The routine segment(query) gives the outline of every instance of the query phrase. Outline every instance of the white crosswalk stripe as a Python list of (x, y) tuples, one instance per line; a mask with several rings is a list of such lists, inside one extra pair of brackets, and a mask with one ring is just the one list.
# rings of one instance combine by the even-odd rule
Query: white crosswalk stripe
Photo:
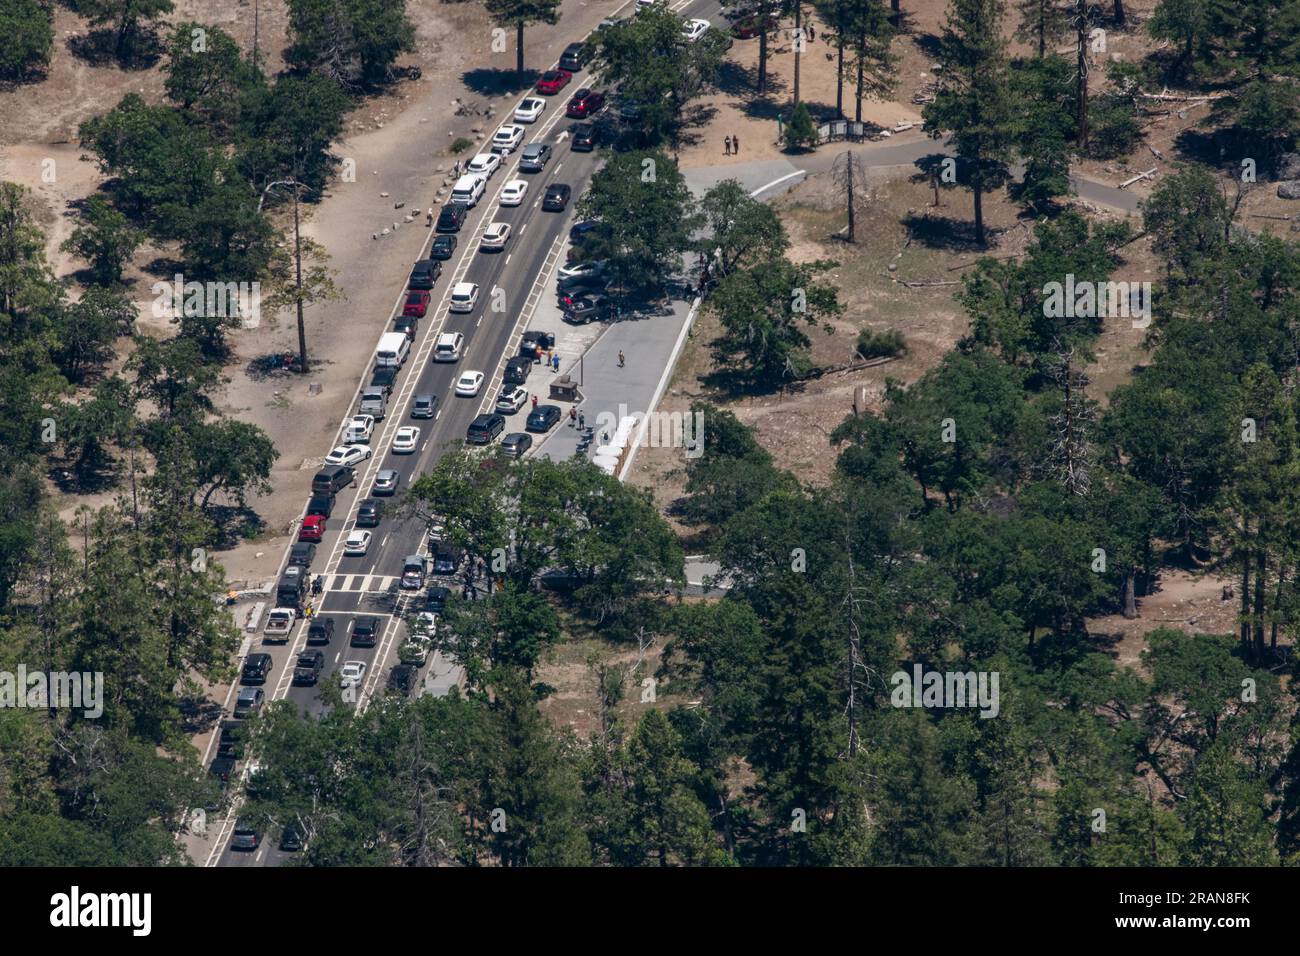
[(335, 574), (330, 576), (326, 582), (326, 589), (330, 591), (349, 592), (385, 593), (393, 589), (398, 580), (397, 576), (366, 575), (358, 574)]

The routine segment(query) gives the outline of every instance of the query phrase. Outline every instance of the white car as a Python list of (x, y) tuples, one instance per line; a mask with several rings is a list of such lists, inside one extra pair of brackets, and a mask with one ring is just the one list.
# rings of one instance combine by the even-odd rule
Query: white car
[(446, 534), (445, 525), (441, 519), (436, 518), (430, 522), (428, 529), (428, 540), (431, 545), (435, 545), (443, 542)]
[(292, 629), (297, 617), (297, 611), (293, 608), (277, 607), (272, 610), (268, 616), (265, 631), (267, 637), (275, 636), (286, 639)]
[(396, 432), (392, 444), (391, 449), (394, 454), (409, 454), (415, 452), (421, 437), (421, 429), (416, 426), (400, 426)]
[(324, 459), (324, 463), (328, 465), (339, 465), (354, 466), (370, 458), (372, 453), (370, 447), (365, 444), (354, 444), (350, 445), (341, 445), (333, 449)]
[(512, 124), (508, 124), (499, 128), (493, 136), (490, 147), (493, 152), (504, 154), (508, 154), (514, 151), (521, 143), (526, 132), (522, 126)]
[(500, 205), (504, 207), (521, 205), (528, 189), (528, 182), (522, 179), (508, 181), (503, 188), (500, 199)]
[(372, 532), (368, 530), (357, 529), (350, 532), (345, 540), (344, 549), (345, 556), (363, 556), (367, 554), (372, 538)]
[(557, 279), (560, 280), (583, 277), (595, 277), (601, 275), (606, 270), (606, 263), (603, 259), (598, 261), (582, 261), (569, 265), (560, 267), (557, 271)]
[(480, 251), (491, 250), (499, 251), (504, 249), (511, 232), (510, 224), (502, 222), (492, 222), (485, 228), (480, 241)]
[(528, 97), (522, 101), (515, 111), (514, 118), (517, 123), (532, 123), (536, 121), (544, 110), (547, 102), (540, 97)]
[(479, 289), (477, 284), (463, 281), (458, 283), (453, 287), (450, 298), (449, 309), (453, 312), (471, 312), (476, 305)]
[(437, 629), (437, 619), (435, 614), (428, 611), (418, 613), (413, 623), (412, 629), (415, 634), (426, 640), (435, 636)]
[(637, 11), (643, 10), (655, 5), (655, 4), (663, 2), (663, 0), (636, 0), (635, 7)]
[(500, 166), (502, 162), (501, 156), (490, 152), (476, 155), (470, 162), (467, 168), (468, 174), (478, 174), (490, 179)]
[(711, 25), (707, 19), (689, 19), (683, 24), (682, 33), (683, 38), (688, 42), (694, 42), (701, 38), (708, 30)]
[(364, 679), (367, 669), (367, 663), (363, 661), (346, 661), (339, 670), (341, 684), (345, 687), (361, 683)]
[(372, 436), (375, 422), (374, 417), (370, 415), (356, 415), (349, 421), (345, 427), (343, 440), (345, 444), (367, 444)]
[(462, 397), (476, 397), (481, 389), (485, 376), (482, 371), (468, 371), (463, 373), (457, 381), (454, 390), (456, 395)]
[(522, 386), (515, 386), (505, 386), (497, 399), (495, 411), (502, 414), (513, 414), (521, 409), (529, 399), (529, 391)]

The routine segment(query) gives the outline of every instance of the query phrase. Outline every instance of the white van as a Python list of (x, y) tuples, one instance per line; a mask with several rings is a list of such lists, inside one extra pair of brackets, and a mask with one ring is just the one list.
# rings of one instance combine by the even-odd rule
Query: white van
[(433, 356), (434, 362), (455, 362), (459, 360), (463, 343), (463, 334), (458, 332), (447, 332), (440, 335), (436, 343)]
[(478, 174), (468, 173), (461, 176), (454, 186), (449, 201), (456, 203), (462, 203), (469, 207), (475, 206), (484, 193), (486, 184), (486, 177)]
[(389, 332), (381, 336), (376, 355), (375, 367), (401, 367), (407, 359), (410, 349), (410, 341), (404, 332)]

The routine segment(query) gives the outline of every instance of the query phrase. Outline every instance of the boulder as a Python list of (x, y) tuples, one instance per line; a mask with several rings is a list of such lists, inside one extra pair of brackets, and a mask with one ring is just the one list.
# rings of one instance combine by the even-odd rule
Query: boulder
[(1300, 199), (1300, 180), (1292, 180), (1279, 183), (1277, 189), (1277, 194), (1279, 198), (1291, 200)]
[(1300, 153), (1291, 152), (1283, 154), (1279, 159), (1277, 170), (1277, 179), (1286, 181), (1300, 180)]

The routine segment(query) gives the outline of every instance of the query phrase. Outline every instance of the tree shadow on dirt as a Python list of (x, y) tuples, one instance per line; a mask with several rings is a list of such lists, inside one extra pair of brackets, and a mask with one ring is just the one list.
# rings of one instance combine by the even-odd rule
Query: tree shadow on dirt
[(901, 220), (911, 239), (929, 248), (968, 252), (986, 252), (993, 244), (992, 240), (997, 231), (986, 225), (986, 236), (990, 241), (984, 246), (976, 241), (973, 221), (934, 214), (920, 214), (912, 213)]
[(121, 44), (115, 31), (107, 28), (91, 30), (88, 34), (71, 36), (67, 42), (68, 49), (76, 57), (89, 65), (98, 66), (115, 65), (124, 70), (139, 71), (151, 68), (159, 61), (164, 51), (164, 45), (156, 31), (143, 29), (129, 43)]
[(540, 72), (536, 70), (526, 70), (521, 74), (512, 69), (479, 68), (463, 72), (461, 80), (469, 91), (480, 96), (499, 96), (522, 91), (534, 85), (540, 76)]
[(225, 550), (234, 548), (244, 541), (254, 538), (266, 531), (266, 523), (260, 515), (248, 506), (235, 504), (229, 505), (210, 504), (206, 507), (205, 512), (214, 525), (216, 532), (216, 550)]

